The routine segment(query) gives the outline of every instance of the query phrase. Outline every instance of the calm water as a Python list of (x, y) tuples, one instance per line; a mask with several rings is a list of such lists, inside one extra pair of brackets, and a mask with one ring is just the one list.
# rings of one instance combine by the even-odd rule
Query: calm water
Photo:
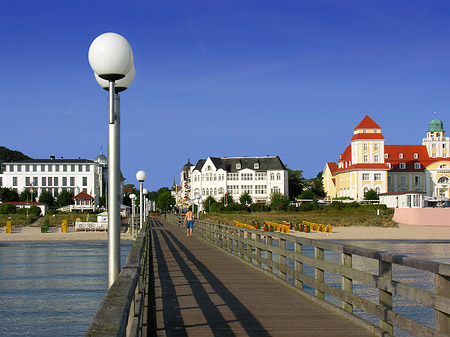
[[(0, 243), (0, 336), (83, 336), (87, 329), (99, 305), (107, 290), (107, 241), (102, 241), (90, 242), (22, 242)], [(127, 256), (133, 242), (122, 242), (121, 257), (121, 267), (125, 264)]]

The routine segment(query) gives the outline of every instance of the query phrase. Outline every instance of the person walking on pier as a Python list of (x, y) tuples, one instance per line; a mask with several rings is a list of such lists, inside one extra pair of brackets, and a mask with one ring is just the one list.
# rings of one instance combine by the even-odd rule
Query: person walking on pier
[(187, 232), (187, 236), (192, 236), (194, 221), (194, 216), (191, 210), (193, 208), (189, 207), (188, 210), (188, 211), (185, 216), (184, 223), (186, 224)]

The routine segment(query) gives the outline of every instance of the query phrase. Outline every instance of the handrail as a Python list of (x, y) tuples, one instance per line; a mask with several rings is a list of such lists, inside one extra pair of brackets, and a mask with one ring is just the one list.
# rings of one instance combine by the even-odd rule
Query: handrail
[[(375, 334), (381, 336), (391, 336), (395, 327), (413, 335), (428, 336), (448, 336), (450, 332), (450, 264), (418, 259), (412, 257), (327, 241), (309, 239), (276, 232), (269, 232), (204, 221), (196, 221), (194, 234), (240, 259), (251, 266), (259, 269), (317, 304), (345, 317), (357, 324), (364, 326)], [(418, 323), (396, 311), (393, 302), (394, 295), (435, 310), (435, 322), (434, 327)], [(394, 265), (432, 273), (434, 278), (434, 292), (395, 280), (392, 275)], [(377, 270), (372, 273), (360, 270), (353, 265), (355, 256), (368, 259), (374, 263)], [(378, 304), (354, 292), (355, 284), (361, 284), (377, 292)], [(369, 320), (353, 314), (355, 307), (379, 320), (379, 327)], [(325, 253), (331, 251), (341, 255), (341, 263), (325, 260)], [(326, 272), (341, 277), (341, 282), (335, 280), (327, 283), (324, 276)], [(305, 254), (306, 245), (314, 248), (314, 257)], [(180, 225), (179, 219), (172, 215), (167, 220)], [(314, 289), (314, 295), (304, 290), (306, 285)], [(333, 303), (330, 297), (338, 301), (338, 304)], [(288, 242), (293, 250), (287, 249)], [(312, 277), (311, 268), (315, 271)]]
[(123, 268), (115, 282), (110, 287), (91, 323), (88, 330), (85, 335), (90, 337), (109, 336), (147, 336), (148, 323), (146, 310), (148, 310), (149, 296), (149, 286), (151, 250), (151, 242), (150, 225), (147, 223), (141, 232), (138, 234), (135, 242), (129, 253), (126, 264)]

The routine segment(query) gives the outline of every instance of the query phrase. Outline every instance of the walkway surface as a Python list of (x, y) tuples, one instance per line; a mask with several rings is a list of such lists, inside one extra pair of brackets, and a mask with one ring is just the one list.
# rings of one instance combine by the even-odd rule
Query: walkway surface
[(153, 228), (154, 251), (156, 255), (155, 274), (160, 277), (155, 279), (157, 336), (306, 336), (311, 337), (328, 336), (373, 336), (364, 329), (354, 325), (345, 319), (317, 306), (256, 270), (247, 266), (242, 262), (195, 236), (187, 237), (185, 229), (158, 218), (152, 218)]

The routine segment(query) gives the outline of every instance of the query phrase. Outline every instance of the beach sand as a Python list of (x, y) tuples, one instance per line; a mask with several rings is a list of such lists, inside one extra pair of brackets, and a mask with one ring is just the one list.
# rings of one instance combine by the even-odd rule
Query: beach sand
[[(298, 232), (291, 229), (290, 234), (297, 236), (313, 239), (328, 240), (450, 240), (450, 227), (410, 226), (412, 225), (399, 224), (398, 228), (362, 227), (357, 226), (345, 227), (333, 227), (332, 233), (328, 233), (312, 231), (310, 233)], [(61, 233), (61, 227), (55, 228), (51, 227), (48, 233), (40, 233), (40, 227), (13, 227), (12, 234), (6, 234), (5, 226), (0, 228), (0, 242), (13, 241), (79, 241), (102, 240), (108, 240), (107, 232), (80, 231), (76, 232), (73, 227), (69, 227), (69, 233)], [(125, 227), (122, 227), (121, 240), (132, 240), (131, 233), (123, 233)]]
[[(25, 227), (12, 227), (12, 233), (6, 235), (6, 227), (1, 227), (0, 234), (0, 242), (21, 241), (85, 241), (108, 240), (108, 235), (106, 231), (100, 231), (96, 232), (92, 231), (75, 231), (73, 227), (69, 226), (69, 230), (66, 234), (61, 232), (61, 227), (50, 227), (48, 233), (41, 233), (40, 227), (25, 226)], [(132, 240), (131, 233), (123, 233), (124, 229), (123, 227), (120, 236), (121, 234), (121, 240)]]

